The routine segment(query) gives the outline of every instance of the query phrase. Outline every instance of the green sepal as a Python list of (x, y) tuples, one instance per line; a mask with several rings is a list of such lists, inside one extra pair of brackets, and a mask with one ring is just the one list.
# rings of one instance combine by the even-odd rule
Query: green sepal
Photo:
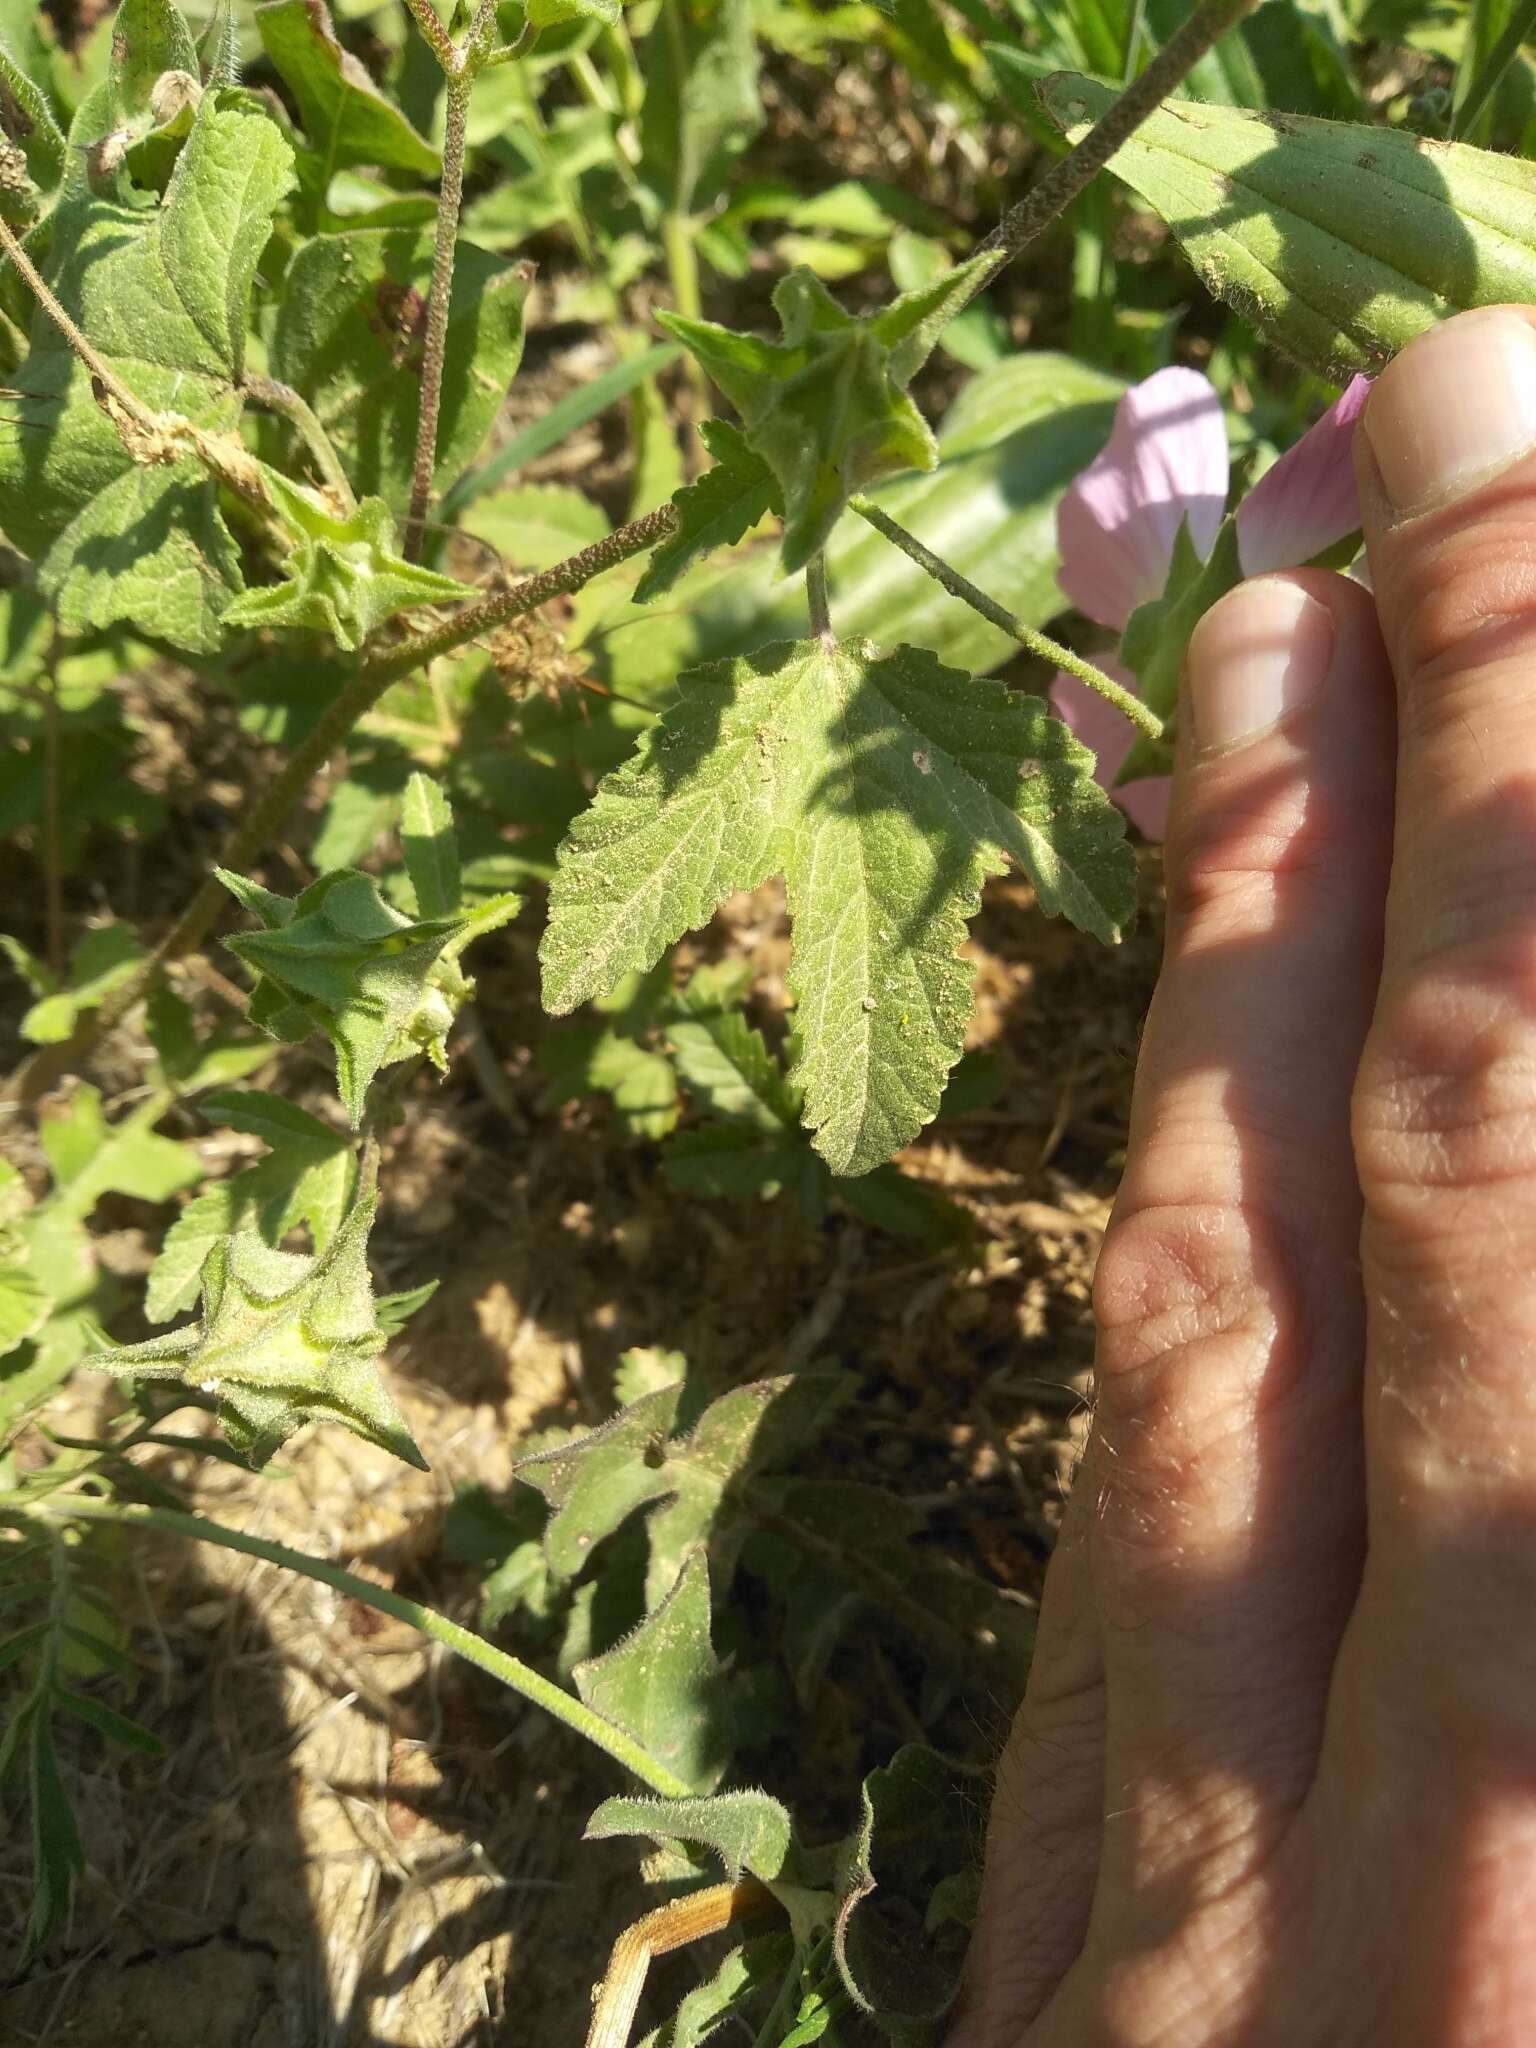
[(365, 1250), (378, 1202), (372, 1174), (362, 1174), (350, 1209), (323, 1252), (304, 1254), (274, 1249), (254, 1227), (218, 1238), (209, 1249), (201, 1271), (202, 1310), (198, 1320), (167, 1335), (97, 1353), (88, 1360), (93, 1368), (136, 1379), (178, 1380), (214, 1395), (225, 1436), (254, 1466), (262, 1466), (294, 1431), (311, 1420), (335, 1420), (421, 1470), (427, 1467), (376, 1367), (388, 1338), (376, 1314)]
[(713, 419), (701, 424), (700, 433), (717, 465), (675, 492), (670, 500), (679, 517), (674, 531), (655, 549), (634, 593), (634, 602), (647, 603), (666, 593), (690, 566), (717, 547), (732, 546), (769, 513), (783, 514), (783, 500), (772, 471), (735, 426)]
[(800, 569), (821, 549), (851, 496), (890, 474), (936, 467), (938, 444), (906, 390), (948, 324), (999, 263), (989, 252), (896, 299), (873, 315), (846, 314), (811, 271), (800, 267), (783, 278), (772, 296), (783, 338), (776, 342), (668, 312), (658, 318), (684, 344), (741, 415), (747, 441), (780, 485), (786, 514), (782, 561), (786, 573)]
[(374, 877), (344, 868), (322, 877), (295, 900), (276, 897), (223, 870), (215, 870), (224, 885), (260, 918), (266, 929), (230, 938), (229, 948), (262, 977), (251, 1005), (251, 1021), (280, 1039), (294, 1041), (317, 1029), (330, 1038), (336, 1053), (339, 1093), (354, 1128), (361, 1122), (367, 1090), (382, 1067), (424, 1052), (440, 1069), (446, 1067), (446, 1036), (459, 1006), (473, 990), (457, 966), (458, 955), (473, 938), (507, 921), (519, 907), (515, 896), (494, 898), (463, 915), (412, 920), (385, 901)]
[(343, 651), (355, 652), (380, 625), (411, 607), (455, 602), (467, 595), (463, 583), (407, 562), (396, 553), (394, 521), (382, 498), (365, 498), (349, 516), (338, 517), (325, 510), (312, 495), (268, 468), (263, 475), (267, 491), (293, 542), (280, 586), (251, 589), (231, 603), (224, 615), (225, 626), (274, 629), (308, 629), (329, 635)]
[(1230, 515), (1224, 519), (1209, 557), (1203, 562), (1194, 548), (1186, 520), (1180, 523), (1164, 594), (1138, 607), (1124, 627), (1119, 659), (1138, 678), (1142, 698), (1164, 722), (1166, 732), (1156, 741), (1138, 733), (1116, 779), (1121, 783), (1171, 772), (1173, 755), (1172, 729), (1177, 715), (1183, 667), (1190, 637), (1203, 614), (1242, 579), (1236, 520)]

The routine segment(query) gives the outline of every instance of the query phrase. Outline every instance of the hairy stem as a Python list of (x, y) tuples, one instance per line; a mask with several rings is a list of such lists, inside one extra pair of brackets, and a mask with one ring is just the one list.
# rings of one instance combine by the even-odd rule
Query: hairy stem
[(183, 453), (199, 458), (214, 477), (269, 516), (264, 492), (259, 483), (259, 467), (235, 437), (207, 433), (181, 414), (153, 411), (121, 380), (87, 338), (42, 277), (9, 226), (0, 219), (0, 247), (92, 378), (93, 397), (111, 422), (132, 462), (170, 460)]
[(61, 838), (61, 745), (58, 665), (60, 653), (58, 628), (53, 629), (44, 679), (45, 697), (43, 843), (46, 898), (46, 959), (51, 973), (62, 979), (65, 965)]
[(322, 479), (349, 514), (355, 509), (355, 497), (336, 451), (319, 418), (300, 394), (287, 384), (265, 376), (247, 373), (240, 387), (254, 403), (286, 419), (300, 436), (313, 457)]
[(1145, 703), (1087, 659), (1023, 622), (929, 549), (867, 497), (858, 494), (849, 500), (850, 508), (906, 554), (949, 593), (966, 604), (1034, 654), (1068, 672), (1100, 695), (1149, 738), (1156, 739), (1163, 735), (1163, 723)]
[(812, 635), (827, 644), (835, 644), (835, 635), (831, 620), (826, 562), (824, 553), (818, 551), (807, 563), (805, 572), (807, 600)]
[(693, 1790), (624, 1732), (525, 1664), (443, 1614), (327, 1562), (270, 1541), (183, 1511), (78, 1494), (54, 1495), (37, 1505), (38, 1513), (152, 1529), (252, 1556), (323, 1584), (371, 1608), (405, 1622), (466, 1661), (472, 1663), (597, 1746), (660, 1796), (690, 1798)]
[(1216, 42), (1259, 4), (1259, 0), (1205, 0), (1073, 149), (1055, 163), (1035, 187), (1005, 215), (996, 229), (977, 246), (976, 254), (997, 251), (1000, 261), (1011, 260), (1057, 219), (1137, 129), (1179, 85)]
[(121, 380), (91, 344), (42, 277), (11, 228), (0, 217), (0, 248), (98, 385), (141, 427), (153, 430), (159, 423), (158, 418)]
[(424, 38), (446, 73), (451, 73), (458, 67), (459, 53), (448, 30), (431, 4), (431, 0), (406, 0), (407, 6)]
[[(439, 657), (561, 595), (571, 594), (609, 569), (656, 544), (672, 531), (677, 516), (670, 503), (618, 530), (545, 572), (458, 609), (437, 625), (365, 661), (329, 705), (223, 850), (218, 865), (238, 871), (248, 865), (274, 836), (310, 781), (389, 687)], [(142, 998), (167, 963), (193, 950), (208, 933), (228, 899), (222, 885), (210, 874), (134, 977), (114, 992), (67, 1047), (44, 1047), (10, 1083), (6, 1094), (32, 1098), (70, 1064), (75, 1063)]]
[(468, 111), (473, 79), (471, 70), (457, 69), (447, 79), (446, 128), (422, 374), (420, 404), (411, 495), (403, 539), (403, 553), (408, 562), (419, 559), (424, 539), (424, 522), (433, 491), (450, 307), (462, 197)]

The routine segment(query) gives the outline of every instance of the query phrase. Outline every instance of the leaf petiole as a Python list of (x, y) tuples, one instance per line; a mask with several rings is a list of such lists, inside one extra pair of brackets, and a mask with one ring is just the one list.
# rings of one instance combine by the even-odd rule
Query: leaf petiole
[(1086, 658), (1021, 621), (926, 546), (863, 494), (850, 498), (849, 506), (944, 588), (1041, 659), (1052, 662), (1100, 695), (1150, 739), (1161, 738), (1164, 723), (1143, 701)]
[(322, 1560), (279, 1544), (180, 1510), (120, 1501), (74, 1492), (29, 1504), (29, 1512), (67, 1520), (85, 1520), (156, 1530), (252, 1556), (328, 1586), (366, 1606), (404, 1622), (487, 1673), (600, 1748), (634, 1776), (667, 1798), (690, 1798), (694, 1791), (622, 1730), (522, 1662), (441, 1613)]
[(812, 634), (829, 648), (836, 646), (836, 636), (831, 623), (826, 561), (824, 553), (818, 552), (808, 561), (805, 572), (808, 609)]

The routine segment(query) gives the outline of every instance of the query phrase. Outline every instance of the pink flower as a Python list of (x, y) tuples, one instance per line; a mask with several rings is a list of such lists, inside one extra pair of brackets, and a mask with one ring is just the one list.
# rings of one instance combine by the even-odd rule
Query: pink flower
[[(1191, 540), (1202, 558), (1209, 554), (1221, 525), (1229, 486), (1229, 456), (1221, 403), (1208, 379), (1191, 369), (1164, 369), (1128, 390), (1118, 405), (1110, 441), (1059, 502), (1057, 521), (1061, 589), (1086, 617), (1121, 632), (1135, 608), (1163, 594), (1181, 521), (1187, 520)], [(1265, 474), (1236, 510), (1239, 553), (1245, 575), (1301, 565), (1354, 531), (1360, 525), (1350, 447), (1355, 424), (1364, 406), (1370, 380), (1357, 375), (1331, 409)], [(1110, 788), (1134, 738), (1128, 723), (1085, 685), (1059, 673), (1051, 690), (1059, 716), (1097, 753), (1097, 778)], [(1155, 776), (1115, 789), (1116, 799), (1147, 837), (1161, 838), (1167, 814), (1168, 778)], [(1105, 671), (1131, 688), (1135, 680), (1110, 662)]]

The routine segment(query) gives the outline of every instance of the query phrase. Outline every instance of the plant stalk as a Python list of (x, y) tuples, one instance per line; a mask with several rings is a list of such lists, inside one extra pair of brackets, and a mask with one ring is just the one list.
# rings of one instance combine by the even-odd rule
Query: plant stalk
[(863, 494), (850, 498), (849, 507), (907, 555), (950, 594), (966, 604), (1041, 659), (1050, 661), (1094, 690), (1149, 738), (1161, 738), (1164, 723), (1143, 701), (1081, 655), (1024, 623), (928, 548)]
[(779, 1909), (771, 1891), (755, 1879), (748, 1878), (689, 1893), (651, 1912), (627, 1929), (615, 1944), (604, 1979), (595, 1991), (593, 2016), (584, 2048), (628, 2048), (634, 2019), (652, 1959), (715, 1935), (732, 1926), (775, 1914)]
[(402, 544), (405, 560), (416, 561), (421, 555), (425, 535), (425, 522), (435, 479), (440, 410), (458, 232), (462, 202), (468, 112), (473, 81), (472, 70), (460, 66), (447, 75), (446, 127), (429, 302), (411, 495)]
[(77, 1493), (50, 1496), (33, 1511), (61, 1517), (152, 1529), (252, 1556), (323, 1584), (375, 1610), (405, 1622), (466, 1661), (472, 1663), (604, 1751), (632, 1775), (665, 1798), (691, 1798), (694, 1791), (627, 1734), (525, 1664), (443, 1614), (327, 1562), (257, 1536), (182, 1511)]
[(355, 497), (336, 450), (318, 417), (301, 394), (285, 383), (262, 375), (246, 374), (240, 387), (254, 403), (286, 419), (300, 436), (314, 459), (322, 480), (336, 497), (347, 515), (356, 509)]
[(58, 668), (60, 656), (58, 628), (53, 629), (45, 675), (44, 738), (45, 763), (42, 841), (45, 869), (46, 911), (46, 960), (54, 977), (62, 979), (65, 969), (64, 922), (61, 843), (61, 742)]
[(10, 226), (0, 217), (0, 248), (103, 392), (108, 393), (139, 427), (150, 431), (159, 424), (157, 417), (118, 377), (87, 338), (47, 284)]
[(818, 552), (810, 558), (805, 569), (807, 601), (812, 635), (829, 647), (836, 645), (836, 636), (831, 622), (829, 593), (826, 562), (824, 552)]
[(447, 28), (431, 5), (431, 0), (406, 0), (407, 5), (420, 31), (445, 72), (451, 75), (457, 68), (460, 55)]
[[(1069, 153), (1055, 162), (1032, 190), (1005, 214), (998, 227), (977, 246), (976, 255), (996, 250), (1000, 264), (1014, 258), (1060, 216), (1137, 129), (1170, 96), (1213, 45), (1257, 6), (1260, 0), (1205, 0)], [(977, 291), (989, 280), (986, 274), (977, 281)]]

